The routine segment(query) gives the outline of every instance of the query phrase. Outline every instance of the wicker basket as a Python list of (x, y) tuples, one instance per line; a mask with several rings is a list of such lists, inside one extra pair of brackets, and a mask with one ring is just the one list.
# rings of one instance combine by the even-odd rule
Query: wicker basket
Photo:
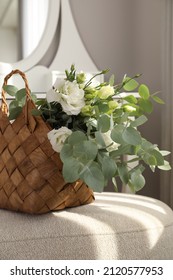
[(5, 92), (2, 88), (2, 105), (0, 109), (0, 208), (29, 213), (36, 214), (40, 214), (75, 206), (91, 203), (94, 199), (93, 191), (85, 184), (80, 180), (70, 184), (65, 182), (62, 175), (62, 163), (58, 153), (53, 150), (46, 134), (52, 129), (44, 121), (41, 116), (35, 117), (31, 114), (31, 110), (35, 108), (35, 106), (31, 99), (30, 92), (25, 74), (19, 70), (14, 70), (4, 78), (4, 85), (6, 85), (9, 78), (14, 74), (19, 74), (23, 79), (25, 83), (26, 93), (26, 102), (22, 112), (16, 119), (15, 121), (11, 123), (8, 118), (8, 107), (5, 96)]

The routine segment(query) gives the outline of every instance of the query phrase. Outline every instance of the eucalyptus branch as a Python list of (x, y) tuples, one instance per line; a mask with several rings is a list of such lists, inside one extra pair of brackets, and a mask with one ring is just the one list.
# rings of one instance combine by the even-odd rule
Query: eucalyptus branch
[(89, 86), (94, 78), (103, 74), (105, 74), (110, 71), (110, 69), (106, 69), (98, 73), (91, 77), (91, 78), (86, 84), (83, 89), (84, 90)]
[(139, 157), (135, 157), (137, 158), (134, 158), (125, 162), (130, 163), (135, 162), (141, 160), (141, 158)]
[(133, 77), (128, 79), (127, 81), (123, 81), (123, 82), (116, 85), (114, 87), (117, 92), (116, 94), (115, 92), (115, 95), (119, 94), (121, 90), (121, 88), (122, 90), (124, 86), (132, 80), (140, 77), (142, 74), (138, 74), (134, 76)]

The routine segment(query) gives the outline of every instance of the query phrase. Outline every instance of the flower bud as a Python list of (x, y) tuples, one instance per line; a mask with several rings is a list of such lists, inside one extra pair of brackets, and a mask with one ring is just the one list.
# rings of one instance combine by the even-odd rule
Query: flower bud
[(97, 92), (93, 87), (87, 87), (89, 88), (85, 89), (85, 98), (88, 99), (94, 99), (97, 95), (98, 90)]
[(114, 100), (112, 100), (108, 102), (109, 109), (113, 110), (118, 107), (118, 102)]
[(131, 113), (137, 111), (135, 110), (137, 109), (132, 106), (128, 105), (124, 105), (123, 108), (125, 112), (127, 112)]
[(81, 84), (85, 82), (86, 78), (86, 77), (85, 73), (80, 73), (79, 75), (78, 73), (76, 77), (77, 83)]
[(93, 112), (93, 109), (91, 105), (85, 105), (81, 110), (82, 115), (85, 116), (91, 116)]

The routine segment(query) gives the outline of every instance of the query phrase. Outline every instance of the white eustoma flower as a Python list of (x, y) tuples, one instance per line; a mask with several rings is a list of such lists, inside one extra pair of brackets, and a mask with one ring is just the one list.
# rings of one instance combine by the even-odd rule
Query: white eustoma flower
[(55, 90), (53, 88), (49, 90), (46, 95), (46, 100), (47, 98), (48, 103), (55, 102), (59, 102), (60, 99)]
[(63, 146), (65, 141), (70, 134), (71, 136), (72, 131), (66, 127), (62, 127), (59, 129), (54, 129), (50, 131), (47, 135), (50, 142), (52, 146), (53, 150), (54, 150), (59, 153), (60, 153), (61, 150)]
[(116, 150), (120, 144), (117, 143), (112, 140), (110, 134), (111, 136), (111, 130), (107, 131), (106, 133), (102, 133), (102, 136), (105, 143), (107, 147), (108, 148), (106, 148), (108, 152), (110, 152)]
[(64, 112), (69, 115), (78, 115), (81, 111), (82, 107), (86, 106), (85, 105), (84, 97), (84, 93), (83, 89), (79, 88), (79, 86), (76, 82), (72, 82), (64, 80), (59, 81), (57, 80), (53, 87), (53, 90), (48, 92), (47, 95), (47, 100), (49, 103), (55, 101), (60, 103), (62, 107)]
[(63, 90), (64, 80), (61, 80), (57, 79), (55, 83), (52, 88), (53, 89), (51, 89), (47, 92), (46, 96), (48, 103), (55, 102), (59, 102), (59, 101), (61, 97), (58, 93), (57, 91), (61, 91)]
[(113, 95), (114, 93), (114, 88), (112, 86), (109, 85), (105, 86), (101, 87), (101, 88), (98, 92), (98, 97), (102, 99), (107, 99), (108, 97)]

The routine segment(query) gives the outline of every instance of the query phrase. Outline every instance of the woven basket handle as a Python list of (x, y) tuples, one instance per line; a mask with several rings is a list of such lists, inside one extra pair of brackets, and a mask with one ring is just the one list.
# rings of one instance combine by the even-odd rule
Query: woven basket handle
[(30, 90), (29, 88), (27, 79), (25, 74), (21, 71), (17, 69), (16, 70), (12, 70), (4, 79), (4, 81), (2, 89), (2, 103), (1, 108), (2, 112), (5, 112), (3, 113), (8, 114), (8, 105), (6, 99), (5, 92), (4, 88), (3, 90), (4, 85), (7, 85), (7, 83), (11, 76), (15, 74), (19, 74), (23, 79), (25, 84), (26, 94), (26, 101), (29, 100), (31, 100)]

